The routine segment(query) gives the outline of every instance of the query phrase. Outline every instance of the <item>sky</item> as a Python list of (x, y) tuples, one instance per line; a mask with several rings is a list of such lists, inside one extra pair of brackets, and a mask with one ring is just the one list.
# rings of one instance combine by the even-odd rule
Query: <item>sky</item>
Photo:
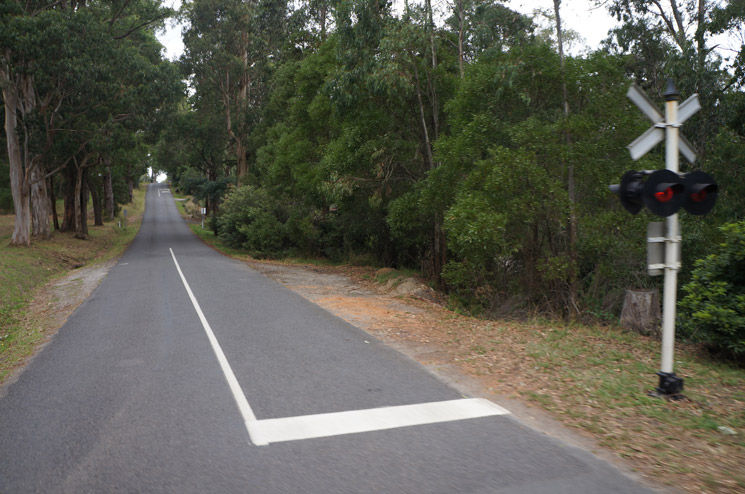
[[(160, 33), (155, 33), (157, 37), (164, 46), (166, 50), (166, 57), (172, 60), (177, 59), (183, 52), (184, 47), (181, 35), (181, 25), (170, 20), (166, 22), (166, 28), (164, 32)], [(176, 9), (180, 8), (181, 0), (164, 0), (163, 5)]]
[[(609, 30), (617, 25), (616, 21), (608, 13), (606, 8), (595, 6), (596, 0), (562, 0), (561, 7), (562, 24), (565, 29), (570, 29), (578, 33), (583, 40), (582, 44), (565, 46), (565, 51), (571, 55), (579, 55), (586, 51), (598, 48), (602, 40), (606, 38)], [(172, 60), (178, 58), (183, 52), (183, 44), (181, 38), (181, 26), (171, 21), (167, 21), (166, 30), (157, 36), (166, 48), (166, 56)], [(725, 59), (730, 58), (736, 54), (740, 46), (745, 40), (745, 29), (739, 36), (735, 35), (728, 36), (722, 35), (711, 40), (711, 45), (720, 45), (716, 50), (719, 55)], [(553, 0), (503, 0), (504, 4), (513, 9), (522, 13), (531, 14), (537, 9), (553, 13)], [(181, 5), (181, 0), (163, 0), (164, 4), (177, 9)], [(438, 5), (443, 8), (453, 0), (432, 0), (436, 10)], [(403, 0), (393, 0), (394, 5), (401, 4)]]
[[(615, 24), (615, 20), (608, 15), (606, 9), (602, 7), (598, 8), (594, 4), (594, 0), (563, 0), (561, 7), (562, 20), (564, 27), (578, 32), (585, 42), (582, 46), (569, 47), (567, 51), (571, 54), (577, 54), (588, 48), (596, 48)], [(166, 48), (166, 54), (169, 59), (179, 58), (183, 51), (183, 44), (181, 40), (181, 26), (168, 21), (166, 31), (157, 36)], [(535, 9), (547, 10), (553, 13), (553, 0), (509, 0), (504, 3), (511, 8), (522, 13), (532, 14)], [(180, 5), (180, 0), (164, 0), (166, 5), (176, 8)], [(436, 4), (445, 2), (432, 2)]]
[[(577, 32), (584, 40), (584, 45), (566, 48), (569, 53), (575, 55), (587, 49), (595, 49), (599, 47), (601, 41), (607, 37), (608, 31), (617, 25), (615, 19), (610, 16), (605, 7), (597, 7), (594, 0), (562, 0), (560, 8), (563, 29), (570, 29)], [(537, 9), (547, 11), (553, 14), (554, 10), (553, 0), (509, 0), (504, 3), (512, 9), (525, 14), (531, 14)]]

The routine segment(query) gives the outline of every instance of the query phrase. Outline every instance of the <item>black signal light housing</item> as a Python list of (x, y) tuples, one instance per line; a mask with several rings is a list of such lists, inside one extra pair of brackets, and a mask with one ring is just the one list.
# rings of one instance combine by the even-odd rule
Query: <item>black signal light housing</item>
[(683, 205), (685, 198), (685, 193), (686, 188), (681, 177), (677, 174), (669, 170), (657, 170), (650, 174), (645, 183), (642, 195), (645, 204), (650, 211), (657, 216), (666, 217), (676, 213)]
[(695, 171), (684, 174), (685, 194), (683, 206), (688, 213), (695, 215), (704, 215), (711, 211), (716, 201), (718, 194), (718, 185), (710, 174), (702, 171)]
[(625, 173), (622, 178), (620, 184), (614, 184), (609, 186), (610, 190), (618, 195), (622, 206), (629, 212), (634, 215), (640, 212), (644, 205), (642, 198), (642, 193), (644, 186), (644, 172), (631, 170)]
[(645, 205), (655, 215), (665, 217), (676, 213), (684, 203), (686, 187), (682, 178), (677, 174), (668, 170), (644, 171), (637, 171), (633, 170), (625, 173), (622, 178), (620, 184), (614, 184), (609, 187), (611, 191), (617, 194), (623, 207), (632, 214), (638, 214)]

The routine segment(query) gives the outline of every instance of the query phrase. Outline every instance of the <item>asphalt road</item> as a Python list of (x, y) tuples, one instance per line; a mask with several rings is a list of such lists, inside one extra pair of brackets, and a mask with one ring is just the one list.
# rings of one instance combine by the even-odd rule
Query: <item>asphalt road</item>
[(149, 186), (147, 208), (140, 233), (116, 266), (0, 399), (0, 493), (90, 493), (136, 492), (211, 493), (637, 493), (649, 491), (597, 457), (527, 428), (495, 404), (463, 396), (413, 361), (242, 264), (219, 255), (191, 234), (164, 185)]

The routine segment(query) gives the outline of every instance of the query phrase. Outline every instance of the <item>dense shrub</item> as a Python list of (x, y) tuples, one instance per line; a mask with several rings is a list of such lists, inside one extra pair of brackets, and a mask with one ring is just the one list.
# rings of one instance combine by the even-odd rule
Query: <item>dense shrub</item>
[(273, 257), (281, 254), (288, 242), (287, 232), (284, 226), (286, 215), (281, 203), (264, 189), (247, 186), (243, 186), (234, 190), (226, 196), (217, 221), (219, 238), (230, 246), (236, 248), (246, 248), (252, 255)]
[(456, 297), (491, 311), (502, 311), (519, 299), (528, 305), (536, 305), (552, 297), (557, 281), (567, 278), (567, 257), (552, 245), (551, 233), (562, 229), (564, 219), (561, 213), (566, 210), (566, 195), (556, 177), (539, 163), (533, 154), (502, 148), (493, 148), (490, 157), (477, 163), (473, 171), (463, 180), (453, 206), (446, 212), (444, 226), (448, 236), (448, 246), (453, 255), (443, 270), (443, 278)]
[(745, 356), (745, 221), (726, 225), (720, 228), (725, 238), (714, 253), (696, 262), (691, 281), (682, 288), (686, 294), (679, 304), (680, 311), (679, 316), (681, 326), (685, 334), (698, 341), (702, 341), (736, 356)]

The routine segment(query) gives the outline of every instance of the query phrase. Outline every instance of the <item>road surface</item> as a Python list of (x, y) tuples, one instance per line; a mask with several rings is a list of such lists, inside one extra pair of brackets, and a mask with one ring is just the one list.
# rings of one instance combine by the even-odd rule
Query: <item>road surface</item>
[(220, 256), (195, 237), (182, 220), (166, 186), (157, 184), (148, 187), (147, 207), (140, 232), (121, 260), (0, 399), (0, 493), (104, 493), (123, 492), (172, 493), (594, 493), (641, 493), (650, 491), (596, 457), (525, 427), (496, 403), (464, 396), (426, 371), (422, 366), (239, 262)]

